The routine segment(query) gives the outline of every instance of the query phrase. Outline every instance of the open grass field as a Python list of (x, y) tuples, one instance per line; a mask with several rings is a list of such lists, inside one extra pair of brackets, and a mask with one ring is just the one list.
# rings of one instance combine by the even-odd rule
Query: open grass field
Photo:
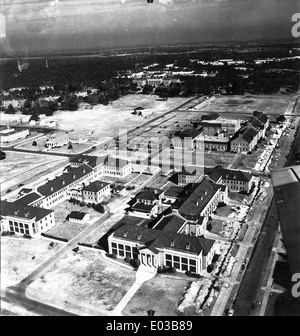
[(177, 316), (176, 308), (179, 302), (185, 289), (188, 280), (182, 279), (159, 277), (150, 280), (141, 286), (141, 287), (129, 302), (125, 308), (122, 312), (123, 315), (128, 316), (147, 316), (147, 310), (154, 310), (156, 316)]
[(33, 271), (54, 254), (62, 245), (58, 242), (54, 244), (53, 248), (49, 248), (49, 242), (45, 240), (37, 238), (32, 240), (26, 240), (22, 238), (17, 238), (1, 237), (0, 243), (1, 249), (1, 288), (4, 288), (10, 285), (17, 283)]
[(38, 175), (38, 174), (47, 170), (67, 160), (60, 157), (40, 155), (23, 153), (18, 153), (14, 152), (6, 151), (6, 160), (1, 161), (0, 170), (0, 176), (1, 190), (3, 191), (19, 183), (22, 183), (26, 180)]
[(223, 227), (223, 221), (216, 219), (214, 219), (208, 222), (210, 223), (207, 225), (211, 224), (212, 229), (209, 231), (214, 234), (218, 234), (222, 231)]
[(267, 114), (284, 114), (289, 105), (294, 98), (294, 95), (289, 95), (281, 96), (283, 95), (262, 96), (246, 95), (244, 96), (215, 96), (215, 99), (209, 101), (209, 103), (204, 106), (199, 108), (200, 111), (223, 113), (242, 114), (251, 114), (255, 111), (259, 111), (263, 112)]
[(104, 313), (113, 310), (135, 281), (135, 272), (122, 267), (102, 259), (101, 255), (97, 252), (93, 251), (80, 250), (78, 253), (70, 253), (65, 255), (51, 267), (43, 277), (37, 279), (29, 286), (28, 290), (29, 296), (39, 301), (46, 303), (51, 304), (67, 309), (69, 304), (85, 307), (91, 305)]

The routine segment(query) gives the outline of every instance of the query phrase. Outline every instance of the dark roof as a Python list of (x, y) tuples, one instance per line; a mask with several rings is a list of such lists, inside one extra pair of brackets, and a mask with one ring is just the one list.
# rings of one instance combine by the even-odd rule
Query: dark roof
[(165, 190), (164, 196), (167, 197), (172, 197), (177, 198), (178, 195), (182, 192), (183, 188), (184, 187), (172, 186), (166, 191)]
[(215, 169), (211, 171), (208, 175), (211, 180), (216, 183), (220, 180), (220, 178), (228, 180), (245, 182), (249, 182), (251, 180), (252, 176), (251, 174), (246, 172), (224, 169), (218, 168), (220, 169)]
[(202, 251), (204, 255), (207, 255), (211, 249), (214, 243), (214, 241), (199, 237), (174, 233), (168, 231), (164, 231), (131, 225), (126, 225), (116, 230), (113, 234), (115, 238), (116, 237), (129, 241), (145, 245), (148, 249), (167, 249), (179, 251), (194, 254), (199, 255)]
[(95, 192), (99, 192), (100, 191), (104, 188), (110, 185), (110, 183), (100, 181), (96, 181), (83, 188), (83, 191)]
[(160, 230), (176, 233), (179, 231), (186, 221), (178, 216), (174, 215), (168, 215), (170, 216), (163, 217), (158, 223), (155, 227), (156, 230)]
[(221, 123), (217, 123), (217, 122), (214, 123), (202, 121), (199, 123), (200, 126), (205, 127), (220, 127), (221, 129), (222, 125)]
[(258, 120), (256, 119), (252, 122), (252, 126), (258, 130), (262, 129), (264, 128), (263, 124)]
[(84, 218), (87, 214), (87, 213), (75, 211), (72, 211), (68, 216), (68, 221), (71, 218), (79, 220), (83, 220)]
[(197, 184), (190, 184), (185, 187), (179, 196), (179, 200), (174, 204), (174, 208), (177, 208), (181, 216), (188, 219), (192, 220), (196, 220), (218, 190), (222, 187), (212, 182), (208, 179), (204, 178), (202, 182)]
[(34, 202), (43, 197), (43, 196), (37, 193), (33, 192), (31, 193), (26, 195), (16, 200), (15, 202), (20, 204), (29, 205)]
[(15, 202), (11, 203), (6, 201), (1, 201), (1, 216), (10, 216), (27, 219), (35, 219), (37, 222), (50, 214), (54, 212), (54, 211), (42, 208), (29, 206)]
[(189, 129), (188, 130), (175, 132), (174, 136), (172, 137), (178, 137), (182, 139), (187, 138), (191, 138), (193, 139), (200, 135), (203, 132), (198, 130), (197, 130), (193, 128)]
[(47, 197), (53, 194), (81, 178), (87, 175), (93, 171), (91, 167), (84, 164), (80, 166), (81, 167), (71, 169), (70, 171), (60, 176), (55, 178), (54, 180), (50, 181), (43, 185), (39, 187), (38, 187), (37, 191), (42, 195), (46, 197)]
[(259, 132), (258, 130), (253, 128), (254, 127), (249, 126), (249, 128), (243, 133), (242, 138), (244, 140), (249, 143), (251, 143), (252, 142), (254, 138)]
[(146, 188), (136, 195), (136, 199), (149, 200), (151, 201), (158, 200), (160, 195), (163, 191), (157, 189), (151, 188)]
[(147, 205), (149, 204), (139, 203), (138, 202), (134, 204), (131, 208), (131, 210), (136, 211), (146, 212), (150, 212), (153, 208), (154, 206), (153, 204)]

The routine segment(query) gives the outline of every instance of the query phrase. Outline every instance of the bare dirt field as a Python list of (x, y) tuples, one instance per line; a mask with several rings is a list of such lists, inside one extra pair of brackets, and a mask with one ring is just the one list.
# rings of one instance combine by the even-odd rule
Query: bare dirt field
[(0, 170), (0, 177), (1, 189), (4, 190), (24, 181), (48, 169), (67, 160), (59, 157), (52, 156), (38, 155), (34, 154), (20, 153), (7, 151), (5, 160), (1, 161)]
[(59, 128), (69, 130), (74, 128), (78, 131), (88, 130), (96, 132), (92, 135), (92, 140), (101, 142), (111, 137), (116, 137), (119, 133), (119, 129), (130, 129), (135, 126), (138, 126), (149, 120), (139, 116), (131, 114), (134, 110), (136, 108), (140, 106), (146, 109), (150, 109), (153, 111), (153, 115), (149, 117), (151, 119), (171, 110), (187, 101), (187, 98), (173, 98), (166, 101), (158, 101), (157, 96), (151, 95), (127, 95), (112, 103), (107, 106), (101, 105), (94, 106), (93, 109), (86, 109), (82, 107), (77, 111), (59, 111), (49, 118), (50, 119), (58, 122)]
[(123, 315), (128, 316), (146, 316), (148, 310), (154, 310), (156, 316), (176, 316), (178, 315), (176, 311), (179, 302), (185, 289), (188, 280), (183, 279), (169, 278), (159, 276), (146, 282), (137, 292), (129, 302), (125, 308), (122, 312)]
[(100, 311), (107, 312), (113, 310), (135, 281), (135, 272), (129, 270), (105, 260), (103, 260), (99, 252), (93, 251), (85, 251), (81, 250), (77, 253), (69, 253), (63, 257), (49, 269), (45, 275), (35, 281), (29, 286), (28, 290), (30, 297), (45, 303), (53, 304), (64, 309), (68, 309), (68, 304), (73, 304), (84, 307), (91, 305)]
[(33, 271), (49, 258), (54, 255), (56, 251), (60, 249), (62, 245), (59, 242), (55, 243), (53, 248), (49, 248), (49, 242), (45, 240), (37, 238), (30, 240), (26, 240), (22, 238), (15, 238), (1, 237), (0, 243), (1, 249), (1, 288), (4, 288), (21, 280)]
[(215, 99), (210, 101), (207, 105), (199, 109), (201, 111), (207, 111), (221, 113), (234, 113), (251, 114), (255, 111), (260, 111), (269, 114), (277, 113), (278, 114), (284, 114), (288, 106), (294, 98), (294, 96), (284, 96), (280, 95), (264, 96), (244, 95), (246, 96), (215, 96)]

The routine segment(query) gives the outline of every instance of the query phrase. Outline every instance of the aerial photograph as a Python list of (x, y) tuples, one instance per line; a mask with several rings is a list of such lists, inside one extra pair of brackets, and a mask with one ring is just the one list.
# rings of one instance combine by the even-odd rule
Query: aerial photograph
[(1, 287), (0, 316), (100, 316), (105, 331), (126, 331), (134, 334), (153, 331), (195, 331), (201, 317), (222, 316), (300, 316), (300, 4), (298, 0), (0, 0), (0, 283)]

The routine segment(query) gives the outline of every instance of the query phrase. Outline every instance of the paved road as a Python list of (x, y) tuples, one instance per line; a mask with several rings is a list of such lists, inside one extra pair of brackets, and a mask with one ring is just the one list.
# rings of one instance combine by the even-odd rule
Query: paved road
[[(271, 253), (278, 228), (278, 215), (275, 200), (273, 199), (264, 224), (247, 269), (232, 307), (235, 312), (235, 316), (248, 316), (254, 313), (256, 306), (256, 301), (260, 291), (264, 278), (264, 274), (268, 264), (269, 258)], [(298, 134), (289, 156), (286, 166), (292, 165), (294, 161), (295, 148), (300, 145), (300, 131)]]

